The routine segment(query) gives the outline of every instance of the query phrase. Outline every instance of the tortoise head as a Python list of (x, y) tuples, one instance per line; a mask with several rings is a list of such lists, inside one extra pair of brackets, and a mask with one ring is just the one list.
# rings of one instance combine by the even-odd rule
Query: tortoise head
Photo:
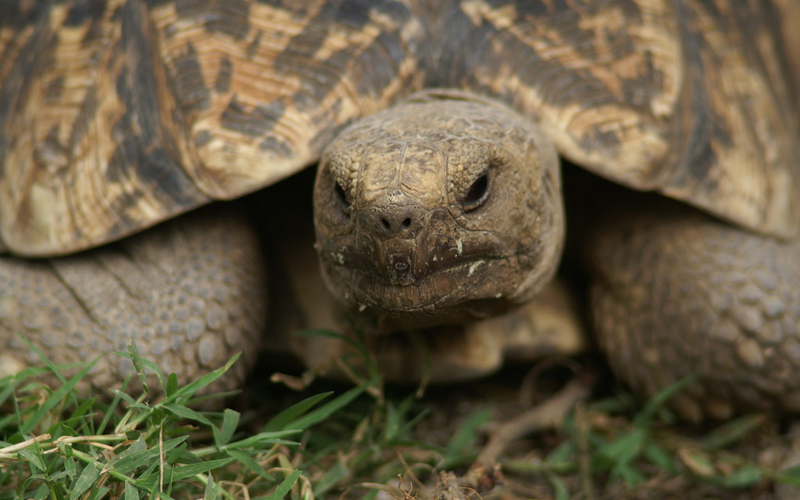
[(349, 307), (379, 318), (382, 329), (425, 327), (445, 323), (457, 323), (488, 317), (530, 299), (554, 274), (563, 247), (564, 219), (561, 198), (558, 157), (552, 144), (531, 122), (505, 106), (464, 93), (426, 93), (347, 127), (328, 147), (321, 161), (314, 190), (314, 207), (317, 244), (323, 275), (330, 290)]

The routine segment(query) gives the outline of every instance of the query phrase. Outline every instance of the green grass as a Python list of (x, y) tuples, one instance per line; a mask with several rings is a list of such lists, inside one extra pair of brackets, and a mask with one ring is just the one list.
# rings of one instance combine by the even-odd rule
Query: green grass
[[(760, 446), (759, 435), (770, 423), (761, 415), (749, 415), (703, 430), (681, 426), (663, 405), (684, 386), (677, 384), (642, 406), (625, 393), (579, 405), (559, 429), (545, 429), (508, 449), (497, 458), (502, 475), (491, 467), (475, 477), (474, 463), (486, 446), (486, 436), (510, 419), (502, 401), (488, 405), (480, 402), (449, 420), (443, 437), (432, 438), (422, 425), (443, 409), (433, 400), (420, 399), (415, 395), (387, 395), (374, 365), (367, 360), (357, 386), (334, 391), (297, 393), (285, 407), (266, 416), (255, 410), (200, 411), (196, 405), (220, 396), (198, 395), (231, 367), (236, 357), (224, 367), (181, 387), (174, 375), (163, 374), (155, 364), (139, 356), (134, 343), (124, 355), (133, 361), (136, 377), (145, 390), (136, 399), (123, 390), (103, 396), (80, 397), (77, 387), (92, 365), (61, 367), (46, 363), (0, 381), (0, 500), (16, 498), (55, 499), (251, 499), (376, 498), (380, 492), (397, 499), (432, 498), (450, 488), (465, 494), (491, 482), (479, 497), (488, 498), (499, 491), (542, 498), (568, 499), (577, 494), (589, 499), (606, 492), (655, 488), (672, 478), (684, 478), (689, 487), (761, 491), (777, 482), (800, 486), (800, 467), (781, 471), (765, 463), (747, 449)], [(59, 383), (44, 384), (42, 375), (55, 374)], [(156, 384), (148, 385), (143, 373), (155, 373)], [(441, 476), (442, 471), (455, 471), (455, 476)], [(66, 370), (76, 374), (67, 378), (60, 374)], [(509, 414), (521, 411), (513, 403)], [(476, 481), (464, 483), (471, 473)]]
[[(29, 369), (0, 381), (0, 408), (11, 409), (0, 418), (0, 498), (78, 499), (261, 498), (323, 498), (332, 490), (360, 489), (358, 497), (374, 497), (382, 489), (402, 496), (402, 489), (388, 485), (410, 469), (403, 457), (392, 450), (408, 447), (428, 451), (426, 464), (431, 468), (444, 451), (410, 439), (410, 431), (425, 413), (412, 414), (418, 408), (413, 397), (398, 401), (385, 401), (377, 376), (340, 393), (326, 392), (304, 397), (271, 416), (256, 432), (248, 432), (244, 416), (234, 410), (204, 411), (193, 409), (194, 405), (228, 394), (196, 396), (221, 376), (237, 361), (237, 355), (224, 367), (181, 387), (174, 374), (166, 375), (152, 362), (141, 357), (133, 343), (127, 353), (116, 353), (131, 359), (144, 392), (135, 399), (123, 390), (113, 392), (113, 398), (81, 397), (77, 387), (94, 363), (83, 366), (54, 366), (40, 353), (46, 367)], [(52, 388), (38, 380), (45, 374), (55, 374), (59, 381)], [(154, 373), (159, 387), (151, 387), (143, 374)], [(80, 371), (68, 379), (60, 375), (64, 370)]]
[[(239, 498), (222, 487), (229, 483), (245, 489), (251, 486), (265, 492), (264, 498), (283, 498), (297, 482), (301, 472), (282, 460), (286, 450), (297, 446), (296, 438), (310, 425), (343, 404), (355, 395), (345, 394), (312, 413), (307, 405), (294, 410), (292, 419), (275, 420), (270, 429), (247, 437), (237, 432), (240, 414), (228, 409), (221, 412), (199, 412), (188, 407), (196, 401), (195, 394), (224, 374), (237, 359), (232, 359), (226, 366), (180, 388), (174, 375), (166, 377), (154, 364), (139, 357), (134, 344), (129, 353), (143, 382), (143, 366), (152, 369), (157, 375), (163, 397), (153, 404), (145, 403), (150, 391), (146, 384), (144, 393), (136, 400), (123, 391), (116, 392), (108, 404), (95, 397), (81, 398), (74, 389), (94, 363), (89, 364), (68, 380), (59, 374), (65, 367), (34, 368), (0, 381), (0, 407), (11, 405), (14, 410), (0, 420), (0, 498), (75, 499), (123, 498), (127, 500), (142, 498), (179, 498), (189, 496), (207, 498)], [(62, 385), (54, 390), (35, 380), (46, 370), (57, 375)], [(210, 431), (213, 438), (210, 443), (194, 443), (190, 435), (204, 430)], [(217, 471), (217, 481), (211, 471)]]

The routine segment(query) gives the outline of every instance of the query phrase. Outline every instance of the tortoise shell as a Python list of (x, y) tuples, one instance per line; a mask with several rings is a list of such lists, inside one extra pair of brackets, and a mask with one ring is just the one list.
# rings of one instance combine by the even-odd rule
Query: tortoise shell
[(606, 178), (642, 190), (656, 190), (752, 230), (791, 238), (798, 228), (798, 112), (790, 62), (800, 59), (797, 51), (779, 36), (800, 9), (790, 0), (743, 2), (732, 0), (602, 0), (584, 3), (543, 0), (260, 0), (59, 0), (6, 2), (0, 8), (0, 240), (13, 253), (36, 256), (65, 254), (115, 240), (213, 200), (231, 199), (278, 181), (317, 161), (328, 142), (347, 124), (392, 105), (414, 91), (429, 87), (460, 88), (504, 101), (537, 123), (550, 137), (562, 156)]

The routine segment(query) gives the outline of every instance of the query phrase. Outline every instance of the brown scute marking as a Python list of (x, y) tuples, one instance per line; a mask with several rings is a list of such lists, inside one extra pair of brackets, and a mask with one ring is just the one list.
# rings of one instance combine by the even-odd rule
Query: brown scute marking
[[(443, 23), (444, 29), (437, 40), (443, 49), (437, 66), (444, 69), (429, 85), (466, 88), (497, 97), (540, 122), (551, 133), (551, 138), (565, 156), (602, 174), (643, 187), (653, 184), (659, 175), (650, 167), (666, 153), (669, 124), (679, 92), (679, 47), (671, 23), (664, 19), (668, 9), (657, 2), (641, 3), (595, 2), (568, 5), (554, 2), (493, 2), (481, 0), (462, 0)], [(641, 77), (649, 66), (662, 77), (645, 90)], [(655, 45), (659, 50), (657, 58), (646, 59), (644, 53)]]
[[(368, 95), (378, 89), (386, 88), (398, 78), (399, 67), (381, 63), (387, 52), (392, 60), (402, 60), (403, 56), (394, 40), (397, 34), (384, 32), (379, 35), (374, 42), (364, 49), (358, 62), (359, 69), (364, 77), (359, 81), (358, 88), (359, 93)], [(331, 59), (331, 63), (336, 64), (342, 59), (346, 60), (347, 54), (337, 54)]]
[(74, 3), (69, 9), (66, 18), (64, 22), (64, 26), (79, 26), (96, 19), (102, 17), (103, 12), (107, 6), (106, 0), (81, 0)]
[[(3, 70), (0, 91), (0, 178), (8, 173), (7, 166), (11, 160), (10, 156), (13, 138), (19, 133), (20, 121), (17, 117), (24, 115), (25, 111), (24, 105), (32, 89), (31, 83), (42, 74), (52, 58), (52, 52), (48, 48), (54, 35), (47, 27), (46, 17), (38, 20), (37, 26), (30, 31), (27, 38), (16, 42), (22, 45), (17, 48), (13, 40), (3, 47), (3, 55), (8, 57), (0, 60), (0, 66)], [(7, 69), (1, 67), (5, 61), (11, 66)], [(6, 52), (17, 49), (10, 54)]]
[[(711, 71), (705, 65), (704, 56), (715, 50), (703, 35), (700, 27), (687, 23), (680, 23), (684, 40), (686, 64), (695, 70), (690, 72), (686, 83), (687, 93), (692, 101), (689, 107), (694, 125), (683, 132), (688, 138), (683, 154), (684, 172), (692, 176), (697, 181), (711, 180), (708, 175), (713, 165), (719, 161), (714, 143), (718, 141), (723, 148), (729, 147), (731, 130), (727, 128), (725, 117), (718, 114), (710, 104), (713, 92), (718, 89), (708, 88), (704, 77)], [(704, 3), (712, 16), (720, 16), (721, 14), (712, 2), (705, 2), (701, 0), (698, 4)], [(686, 9), (681, 9), (681, 15), (685, 18), (691, 15)]]
[(230, 60), (226, 55), (220, 59), (219, 70), (214, 87), (215, 91), (219, 93), (226, 93), (230, 92), (233, 67)]
[(213, 135), (209, 130), (202, 130), (194, 136), (194, 141), (195, 147), (199, 148), (205, 145), (212, 139)]
[[(165, 136), (164, 124), (159, 118), (161, 109), (159, 95), (165, 92), (159, 88), (158, 78), (153, 71), (154, 54), (150, 53), (153, 46), (152, 40), (148, 43), (146, 33), (132, 30), (126, 33), (126, 24), (123, 20), (122, 43), (124, 47), (128, 41), (135, 46), (136, 55), (130, 58), (131, 62), (136, 61), (135, 76), (130, 75), (130, 71), (123, 71), (118, 86), (119, 97), (126, 101), (125, 109), (129, 110), (116, 126), (122, 128), (115, 131), (119, 137), (126, 137), (120, 145), (132, 140), (134, 144), (128, 143), (128, 151), (132, 147), (138, 148), (133, 155), (131, 164), (135, 165), (138, 183), (144, 184), (150, 195), (156, 198), (161, 198), (165, 203), (187, 208), (197, 206), (200, 197), (193, 183), (182, 168), (180, 158), (181, 154), (176, 149), (174, 141)], [(200, 71), (194, 68), (195, 61), (190, 57), (185, 61), (189, 71)], [(198, 96), (207, 94), (207, 89), (196, 90)], [(130, 22), (131, 28), (140, 27), (136, 23)], [(190, 93), (190, 88), (182, 89)], [(191, 45), (188, 54), (193, 52)], [(198, 97), (196, 101), (201, 102), (202, 98)], [(127, 82), (122, 80), (127, 75)]]
[(550, 16), (547, 28), (554, 33), (544, 35), (554, 40), (585, 40), (594, 39), (596, 43), (575, 43), (575, 49), (577, 53), (588, 60), (603, 56), (600, 51), (609, 51), (618, 57), (631, 56), (636, 48), (627, 30), (616, 30), (609, 27), (603, 18), (604, 14), (610, 17), (618, 16), (632, 25), (640, 24), (642, 20), (642, 13), (636, 0), (599, 0), (588, 2), (577, 8), (570, 8), (564, 5), (554, 6), (552, 1), (542, 0), (533, 1), (527, 0), (504, 1), (500, 0), (489, 0), (488, 4), (494, 9), (503, 9), (512, 6), (518, 17), (536, 19)]
[[(407, 22), (410, 14), (407, 9), (403, 9), (394, 1), (355, 0), (341, 5), (326, 2), (319, 13), (309, 21), (304, 30), (290, 41), (283, 53), (279, 54), (275, 61), (276, 70), (288, 75), (305, 73), (304, 59), (315, 54), (325, 43), (331, 30), (340, 23), (345, 25), (348, 29), (360, 29), (370, 21), (370, 11), (384, 11), (401, 26)], [(376, 39), (361, 49), (357, 59), (359, 65), (354, 72), (361, 76), (359, 92), (367, 94), (369, 88), (378, 89), (386, 88), (396, 77), (397, 65), (386, 64), (381, 61), (388, 55), (390, 61), (400, 61), (406, 55), (403, 51), (404, 47), (397, 45), (398, 32), (383, 32), (378, 35)], [(307, 86), (292, 96), (292, 101), (301, 112), (308, 112), (336, 88), (346, 75), (345, 69), (358, 48), (350, 46), (335, 52), (323, 61), (315, 61), (318, 66), (315, 85)], [(377, 76), (393, 71), (383, 78)]]
[[(65, 26), (68, 10), (75, 4), (54, 4), (37, 25), (20, 34), (16, 56), (0, 87), (0, 136), (12, 139), (0, 142), (3, 153), (2, 165), (9, 173), (0, 177), (0, 232), (8, 248), (34, 256), (79, 250), (127, 234), (207, 201), (182, 169), (192, 162), (175, 122), (177, 107), (154, 48), (156, 39), (143, 1), (111, 1), (80, 26)], [(51, 83), (61, 76), (64, 80), (59, 93)], [(85, 35), (89, 28), (96, 31), (88, 40)], [(58, 43), (52, 43), (54, 33), (59, 35)], [(6, 35), (0, 29), (0, 41)]]
[(322, 151), (339, 133), (343, 129), (350, 123), (345, 122), (337, 126), (320, 130), (314, 137), (309, 140), (309, 146), (315, 150)]
[(153, 6), (165, 5), (169, 6), (173, 3), (178, 16), (182, 18), (193, 17), (206, 15), (209, 8), (213, 5), (217, 3), (216, 0), (156, 0), (153, 4)]
[(644, 61), (644, 66), (636, 78), (625, 79), (623, 90), (624, 94), (624, 99), (631, 102), (640, 107), (646, 107), (653, 99), (657, 98), (657, 92), (653, 89), (661, 89), (665, 84), (665, 75), (662, 69), (656, 67), (654, 63), (653, 51), (647, 50), (643, 53)]
[[(136, 205), (145, 192), (151, 197), (178, 205), (195, 206), (196, 200), (191, 181), (163, 148), (150, 149), (147, 144), (142, 144), (134, 134), (119, 142), (109, 162), (109, 166), (106, 176), (110, 183), (130, 183), (139, 187), (129, 192), (127, 196), (118, 199), (121, 211)], [(130, 123), (126, 120), (118, 124), (117, 132), (130, 131)]]
[[(777, 74), (772, 66), (768, 64), (766, 72), (770, 76), (769, 80), (776, 88), (776, 93), (794, 104), (798, 117), (800, 113), (800, 86), (800, 31), (795, 28), (800, 25), (800, 3), (793, 0), (775, 0), (764, 8), (764, 16), (768, 26), (781, 27), (781, 36), (775, 39), (779, 42), (772, 46), (773, 54), (773, 59), (777, 59)], [(780, 71), (786, 72), (791, 79), (787, 82), (780, 82)], [(770, 54), (765, 54), (759, 59), (764, 60), (770, 59)], [(761, 51), (769, 51), (769, 48), (765, 48)]]
[(730, 0), (630, 1), (610, 0), (567, 4), (556, 2), (504, 2), (497, 0), (457, 0), (457, 7), (433, 34), (434, 44), (442, 47), (438, 65), (445, 69), (428, 81), (429, 85), (467, 88), (498, 97), (535, 119), (545, 128), (563, 156), (602, 175), (632, 187), (658, 190), (729, 220), (766, 233), (789, 236), (798, 230), (797, 188), (800, 156), (796, 153), (797, 117), (780, 109), (796, 104), (795, 92), (786, 88), (788, 65), (780, 58), (778, 25), (767, 16), (775, 7), (768, 2), (741, 3)]
[(61, 97), (64, 90), (65, 77), (63, 75), (59, 75), (51, 80), (50, 81), (47, 86), (45, 101), (48, 102), (54, 102), (58, 101)]
[(265, 151), (269, 151), (284, 157), (290, 157), (292, 153), (290, 146), (282, 139), (275, 137), (265, 137), (259, 144), (259, 148)]
[[(210, 140), (191, 141), (200, 164), (186, 169), (199, 188), (213, 198), (229, 199), (280, 179), (315, 161), (324, 146), (317, 138), (328, 137), (343, 124), (383, 108), (419, 87), (425, 75), (417, 69), (424, 50), (424, 30), (419, 20), (410, 14), (408, 6), (398, 1), (384, 0), (372, 3), (362, 0), (353, 3), (310, 0), (306, 2), (249, 3), (249, 30), (240, 38), (208, 27), (218, 6), (203, 4), (181, 10), (167, 2), (157, 4), (150, 10), (156, 29), (160, 34), (160, 53), (168, 75), (174, 79), (176, 58), (192, 43), (200, 63), (204, 85), (211, 90), (210, 106), (193, 116), (185, 115), (189, 138), (205, 130), (214, 132)], [(220, 74), (224, 72), (224, 57), (229, 60), (233, 69), (227, 92), (218, 91), (216, 84)], [(285, 144), (292, 153), (286, 157), (284, 147), (272, 152), (263, 149), (271, 144)], [(201, 29), (207, 36), (195, 36)]]
[(181, 101), (182, 109), (188, 116), (192, 116), (196, 112), (204, 110), (208, 108), (210, 104), (209, 97), (209, 89), (205, 86), (200, 63), (197, 56), (197, 53), (192, 43), (189, 43), (184, 52), (175, 58), (173, 77), (177, 88), (177, 94)]
[(258, 106), (253, 109), (248, 111), (243, 104), (238, 101), (236, 96), (234, 95), (225, 111), (221, 117), (220, 124), (225, 128), (234, 131), (239, 132), (252, 137), (257, 137), (272, 129), (272, 128), (287, 108), (281, 101), (273, 102), (265, 106)]
[[(718, 159), (712, 145), (715, 138), (723, 139), (727, 131), (723, 129), (724, 123), (707, 104), (708, 94), (704, 87), (703, 74), (705, 70), (701, 55), (703, 48), (703, 41), (699, 33), (690, 33), (688, 28), (683, 28), (687, 30), (684, 40), (687, 63), (696, 69), (687, 76), (685, 87), (692, 90), (687, 93), (687, 100), (692, 103), (688, 105), (691, 115), (691, 124), (685, 132), (686, 142), (682, 155), (685, 168), (684, 173), (693, 178), (680, 181), (685, 185), (693, 184), (699, 181), (714, 182), (708, 175), (712, 166)], [(716, 189), (707, 184), (707, 189)]]
[(763, 2), (742, 4), (725, 0), (697, 0), (678, 4), (688, 78), (681, 106), (677, 142), (666, 165), (670, 167), (670, 175), (665, 177), (663, 190), (671, 196), (697, 205), (717, 215), (762, 232), (784, 236), (796, 234), (798, 223), (797, 187), (800, 180), (800, 158), (797, 153), (798, 118), (784, 109), (794, 101), (796, 92), (786, 85), (791, 80), (777, 47), (781, 44), (775, 25), (769, 22), (769, 8)]
[(252, 59), (257, 53), (259, 45), (263, 36), (263, 31), (259, 30), (251, 43), (247, 46), (246, 54), (249, 59)]
[(94, 85), (87, 90), (86, 96), (81, 104), (80, 109), (74, 120), (69, 138), (69, 144), (72, 145), (79, 143), (86, 138), (90, 128), (95, 119), (95, 114), (98, 110), (99, 104)]
[(48, 170), (54, 174), (63, 176), (66, 173), (69, 160), (67, 147), (59, 141), (58, 137), (60, 134), (59, 125), (55, 124), (48, 133), (41, 148), (37, 149), (36, 153), (36, 161), (43, 165), (47, 166)]
[[(81, 45), (86, 46), (91, 46), (95, 44), (104, 37), (103, 28), (103, 17), (97, 15), (89, 20), (83, 36), (81, 40)], [(121, 12), (121, 7), (119, 5), (115, 11), (115, 15)], [(97, 14), (104, 13), (104, 10), (99, 9), (95, 11)]]
[(202, 20), (205, 31), (209, 34), (222, 33), (233, 37), (238, 40), (243, 38), (249, 32), (249, 12), (250, 2), (246, 0), (178, 0), (172, 1), (168, 0), (161, 2), (154, 2), (154, 7), (174, 5), (177, 16), (185, 20), (191, 19)]
[(292, 0), (256, 0), (257, 3), (271, 6), (286, 11), (290, 12), (298, 19), (307, 19), (309, 10), (315, 8), (307, 4), (308, 2), (300, 2)]
[(220, 32), (238, 39), (242, 39), (248, 32), (250, 28), (249, 23), (249, 14), (250, 2), (246, 0), (223, 0), (216, 3), (213, 18), (206, 25), (208, 32)]
[[(136, 226), (136, 220), (123, 211), (118, 216), (114, 223), (108, 230), (108, 239), (112, 241), (119, 239), (131, 233), (131, 228)], [(139, 192), (135, 192), (128, 195), (125, 199), (121, 200), (124, 208), (125, 206), (133, 208), (136, 204), (143, 199), (145, 193)]]
[(13, 29), (21, 29), (29, 25), (37, 22), (46, 12), (47, 6), (45, 2), (3, 1), (0, 5), (0, 28), (7, 26)]
[[(250, 3), (250, 31), (240, 40), (215, 30), (205, 37), (191, 36), (199, 30), (207, 31), (207, 20), (196, 12), (182, 17), (171, 4), (162, 4), (151, 12), (160, 33), (171, 33), (162, 38), (161, 52), (168, 74), (173, 74), (176, 55), (191, 41), (201, 63), (205, 85), (212, 90), (210, 108), (186, 119), (190, 137), (202, 130), (213, 130), (213, 138), (195, 150), (201, 164), (190, 174), (200, 188), (214, 198), (231, 198), (284, 177), (316, 160), (324, 146), (315, 138), (328, 137), (343, 124), (364, 115), (373, 113), (419, 87), (425, 75), (416, 70), (425, 35), (421, 23), (411, 15), (407, 5), (386, 0), (372, 4), (363, 0), (354, 4), (311, 0), (300, 5), (296, 3), (276, 4)], [(216, 92), (215, 86), (223, 55), (229, 59), (233, 68), (229, 92)], [(293, 153), (285, 158), (282, 151), (275, 151), (275, 161), (264, 161), (269, 152), (262, 149), (274, 140), (274, 144), (286, 144)], [(367, 63), (363, 53), (382, 35), (381, 42), (373, 49), (376, 55)], [(371, 73), (377, 71), (401, 77), (373, 77)], [(375, 83), (361, 84), (372, 79)]]
[(162, 148), (153, 148), (140, 158), (136, 166), (137, 179), (148, 186), (151, 194), (159, 192), (165, 201), (185, 206), (195, 206), (196, 202), (191, 181), (180, 167), (175, 164), (168, 151)]

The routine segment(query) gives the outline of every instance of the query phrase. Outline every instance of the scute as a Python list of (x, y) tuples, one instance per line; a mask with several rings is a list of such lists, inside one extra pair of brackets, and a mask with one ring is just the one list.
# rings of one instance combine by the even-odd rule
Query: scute
[(452, 26), (443, 38), (442, 66), (452, 69), (438, 76), (437, 84), (466, 88), (501, 99), (539, 122), (564, 157), (611, 180), (642, 190), (656, 190), (699, 207), (732, 222), (763, 233), (787, 237), (794, 235), (798, 227), (798, 184), (800, 177), (797, 116), (792, 112), (796, 89), (787, 88), (790, 64), (781, 48), (778, 6), (769, 2), (612, 0), (563, 4), (545, 1), (462, 0), (454, 11)]
[(657, 190), (750, 229), (788, 238), (798, 229), (800, 166), (796, 88), (791, 88), (790, 62), (800, 59), (797, 49), (786, 49), (783, 17), (793, 1), (737, 2), (733, 0), (600, 0), (592, 2), (556, 2), (544, 0), (344, 0), (268, 1), (116, 0), (83, 2), (64, 0), (45, 4), (7, 2), (0, 6), (0, 240), (15, 254), (52, 255), (76, 251), (122, 237), (215, 199), (231, 199), (274, 182), (312, 163), (344, 125), (389, 106), (421, 87), (456, 87), (499, 99), (536, 121), (566, 158), (612, 180), (641, 190)]
[(0, 85), (0, 237), (9, 250), (23, 255), (52, 255), (76, 251), (119, 238), (215, 199), (231, 199), (279, 180), (316, 161), (323, 147), (346, 122), (385, 107), (422, 84), (423, 74), (417, 67), (422, 27), (403, 4), (393, 1), (336, 3), (325, 1), (308, 2), (303, 9), (283, 6), (281, 2), (155, 2), (149, 5), (141, 0), (80, 3), (79, 15), (73, 13), (79, 2), (62, 2), (45, 9), (35, 5), (31, 13), (9, 3), (0, 6), (0, 18), (10, 15), (27, 22), (0, 28)]
[(749, 2), (745, 5), (734, 1), (718, 0), (714, 2), (685, 2), (679, 9), (687, 75), (696, 75), (686, 80), (678, 121), (679, 137), (665, 163), (670, 170), (660, 187), (669, 196), (689, 202), (723, 218), (763, 233), (786, 237), (796, 236), (800, 221), (800, 207), (797, 197), (800, 180), (800, 156), (798, 152), (798, 116), (793, 111), (798, 88), (790, 88), (790, 62), (785, 58), (777, 24), (780, 14), (769, 2)]
[(499, 2), (483, 0), (464, 0), (454, 18), (466, 35), (451, 34), (458, 39), (445, 49), (443, 57), (454, 60), (448, 83), (497, 97), (533, 118), (542, 125), (562, 153), (583, 166), (620, 172), (618, 176), (640, 183), (649, 181), (646, 168), (665, 154), (669, 146), (667, 132), (680, 91), (682, 59), (674, 18), (668, 3), (604, 1), (560, 5), (545, 1), (523, 2)]

